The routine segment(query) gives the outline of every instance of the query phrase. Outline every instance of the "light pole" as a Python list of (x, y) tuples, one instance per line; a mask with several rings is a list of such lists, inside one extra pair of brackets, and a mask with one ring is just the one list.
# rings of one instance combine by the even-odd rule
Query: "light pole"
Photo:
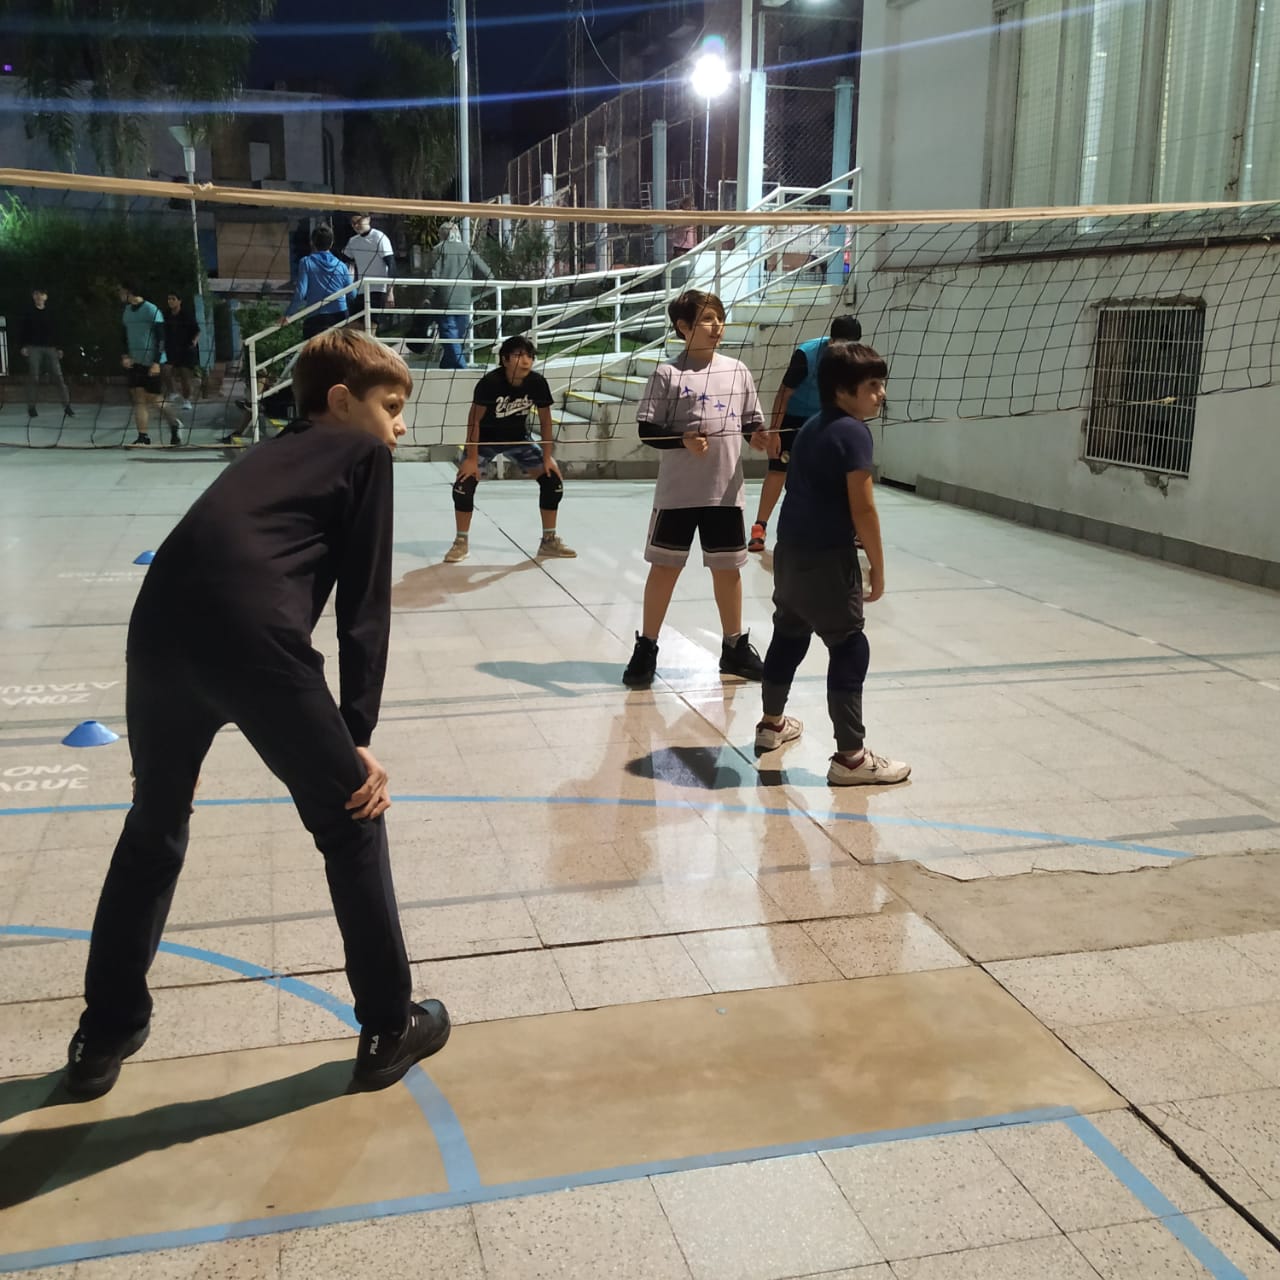
[(203, 291), (203, 276), (199, 238), (198, 214), (194, 191), (195, 181), (195, 145), (190, 129), (182, 124), (169, 127), (169, 133), (182, 149), (187, 180), (191, 189), (190, 204), (194, 257), (194, 266), (196, 273), (196, 299), (200, 304), (201, 314), (199, 318), (202, 338), (207, 333), (212, 334), (212, 314)]
[[(454, 55), (458, 78), (459, 199), (463, 204), (470, 203), (469, 92), (468, 23), (467, 0), (450, 0), (453, 6), (454, 36), (456, 47)], [(462, 221), (462, 234), (464, 243), (470, 247), (470, 217), (464, 217)]]
[(709, 152), (710, 118), (712, 101), (726, 91), (730, 82), (730, 75), (722, 54), (716, 48), (707, 48), (694, 63), (690, 79), (691, 85), (696, 94), (705, 98), (704, 162), (703, 171), (703, 197), (704, 207), (708, 206)]

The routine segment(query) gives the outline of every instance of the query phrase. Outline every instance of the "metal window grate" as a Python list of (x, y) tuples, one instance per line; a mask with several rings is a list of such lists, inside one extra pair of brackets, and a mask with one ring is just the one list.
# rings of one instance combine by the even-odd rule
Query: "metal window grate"
[(1185, 476), (1189, 473), (1201, 369), (1205, 315), (1203, 304), (1147, 304), (1100, 307), (1094, 357), (1094, 375), (1085, 446), (1085, 459)]

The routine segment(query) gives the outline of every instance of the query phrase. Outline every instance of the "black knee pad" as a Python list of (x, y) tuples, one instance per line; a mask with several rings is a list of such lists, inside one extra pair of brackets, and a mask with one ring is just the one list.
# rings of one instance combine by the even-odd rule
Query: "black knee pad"
[(476, 490), (478, 486), (478, 478), (474, 476), (457, 479), (452, 487), (452, 495), (455, 511), (468, 514), (474, 510)]
[(548, 472), (538, 476), (537, 481), (539, 488), (539, 509), (546, 511), (555, 511), (560, 504), (563, 494), (563, 480), (558, 474)]

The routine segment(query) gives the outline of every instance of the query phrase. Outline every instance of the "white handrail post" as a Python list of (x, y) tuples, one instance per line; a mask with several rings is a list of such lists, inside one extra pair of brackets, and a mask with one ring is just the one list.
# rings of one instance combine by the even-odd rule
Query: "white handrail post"
[(364, 304), (363, 309), (363, 325), (364, 331), (367, 336), (372, 336), (372, 323), (370, 311), (371, 294), (367, 277), (361, 284), (363, 300)]
[(502, 284), (495, 284), (495, 303), (496, 319), (495, 323), (496, 343), (500, 347), (504, 339), (503, 308), (503, 289)]
[(531, 288), (531, 312), (530, 339), (536, 344), (537, 340), (538, 330), (539, 288), (535, 283)]
[(256, 354), (256, 336), (249, 338), (245, 345), (248, 349), (248, 362), (247, 373), (249, 382), (248, 395), (251, 417), (251, 435), (255, 444), (258, 440), (259, 399), (258, 392), (257, 361)]
[(613, 349), (615, 354), (620, 354), (622, 350), (621, 322), (622, 324), (621, 282), (620, 277), (613, 276), (613, 287), (615, 295), (613, 310), (614, 314), (614, 338)]

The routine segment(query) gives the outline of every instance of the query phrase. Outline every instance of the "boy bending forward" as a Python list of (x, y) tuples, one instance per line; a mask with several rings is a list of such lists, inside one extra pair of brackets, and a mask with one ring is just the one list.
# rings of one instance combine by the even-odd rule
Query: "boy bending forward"
[[(392, 531), (392, 451), (405, 429), (401, 414), (412, 381), (401, 358), (351, 330), (331, 330), (305, 345), (293, 373), (300, 419), (221, 473), (163, 542), (145, 578), (130, 620), (127, 647), (127, 724), (136, 792), (112, 858), (95, 917), (86, 975), (86, 1007), (69, 1048), (66, 1088), (75, 1096), (92, 1099), (112, 1089), (124, 1059), (139, 1050), (149, 1034), (152, 1003), (145, 979), (158, 947), (186, 851), (194, 791), (204, 758), (219, 728), (232, 722), (287, 789), (322, 855), (361, 1031), (352, 1083), (363, 1089), (384, 1088), (445, 1044), (450, 1019), (439, 1001), (411, 1004), (409, 971), (391, 875), (383, 814), (390, 805), (386, 772), (368, 749), (380, 706), (389, 638)], [(341, 700), (334, 703), (310, 635), (335, 585)]]

